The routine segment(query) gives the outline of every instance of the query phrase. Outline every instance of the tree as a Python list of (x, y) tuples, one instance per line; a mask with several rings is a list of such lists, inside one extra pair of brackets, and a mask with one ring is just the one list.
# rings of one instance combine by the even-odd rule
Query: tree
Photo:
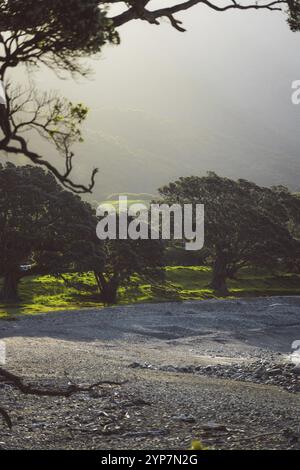
[(287, 259), (299, 246), (299, 242), (291, 233), (290, 226), (291, 220), (300, 217), (300, 199), (288, 192), (283, 192), (275, 188), (263, 188), (245, 180), (234, 181), (230, 179), (220, 177), (213, 173), (209, 173), (206, 177), (185, 177), (160, 189), (160, 193), (168, 203), (201, 203), (205, 205), (205, 247), (209, 249), (213, 262), (213, 272), (211, 286), (215, 291), (222, 295), (228, 295), (228, 290), (226, 282), (228, 277), (232, 277), (244, 266), (250, 265), (265, 266), (274, 266), (280, 258)]
[(43, 63), (51, 67), (82, 73), (84, 71), (78, 62), (80, 58), (97, 53), (108, 42), (118, 42), (118, 36), (110, 19), (108, 19), (104, 8), (99, 8), (100, 1), (96, 0), (71, 0), (67, 3), (61, 0), (0, 0), (0, 29), (2, 33), (2, 44), (6, 54), (1, 57), (1, 67), (0, 72), (2, 77), (7, 69), (23, 63), (34, 65)]
[(159, 240), (148, 240), (108, 240), (104, 242), (105, 263), (103, 269), (94, 271), (97, 284), (100, 292), (101, 300), (109, 304), (116, 303), (119, 286), (129, 286), (133, 275), (138, 275), (143, 279), (150, 281), (163, 279), (163, 260), (164, 244)]
[[(92, 173), (91, 181), (88, 186), (78, 183), (74, 183), (70, 177), (73, 167), (74, 152), (72, 150), (72, 146), (77, 143), (83, 142), (81, 130), (81, 125), (86, 118), (88, 110), (82, 103), (74, 104), (52, 93), (46, 93), (40, 94), (32, 88), (29, 90), (18, 88), (12, 91), (11, 95), (8, 99), (8, 106), (7, 111), (9, 119), (4, 122), (4, 128), (5, 137), (0, 144), (0, 147), (9, 155), (22, 155), (28, 157), (30, 161), (51, 171), (61, 184), (75, 193), (79, 193), (91, 192), (95, 183), (95, 179), (97, 172), (96, 168)], [(36, 133), (55, 148), (56, 153), (64, 158), (64, 171), (62, 172), (42, 157), (37, 151), (30, 149), (26, 138), (27, 134), (31, 138), (32, 131)]]
[[(107, 43), (118, 43), (118, 38), (111, 21), (107, 18), (105, 10), (100, 9), (98, 0), (71, 0), (67, 3), (60, 0), (1, 0), (0, 5), (0, 79), (4, 81), (8, 70), (19, 65), (36, 66), (43, 64), (55, 69), (55, 71), (66, 70), (74, 74), (79, 73), (84, 75), (87, 71), (80, 63), (80, 58), (96, 54)], [(72, 171), (74, 154), (71, 149), (73, 144), (83, 140), (79, 128), (87, 114), (87, 109), (81, 104), (75, 105), (52, 95), (42, 96), (33, 92), (34, 86), (29, 89), (18, 90), (6, 83), (7, 109), (1, 109), (1, 125), (3, 136), (0, 142), (0, 149), (9, 154), (23, 155), (36, 164), (47, 168), (67, 188), (79, 193), (91, 192), (95, 183), (96, 169), (92, 173), (90, 185), (74, 183), (70, 175)], [(32, 150), (23, 134), (32, 130), (36, 131), (54, 145), (56, 150), (65, 158), (65, 171), (58, 170), (56, 166), (44, 159), (41, 153)]]
[[(42, 98), (31, 90), (20, 91), (9, 85), (6, 79), (7, 71), (20, 65), (37, 66), (44, 64), (58, 72), (66, 71), (75, 74), (86, 75), (88, 71), (82, 64), (81, 59), (99, 53), (105, 44), (119, 44), (120, 38), (117, 28), (133, 20), (141, 20), (157, 25), (162, 18), (167, 18), (173, 27), (182, 32), (185, 30), (176, 15), (198, 5), (204, 6), (219, 12), (230, 10), (248, 11), (252, 9), (277, 11), (285, 8), (288, 12), (288, 22), (293, 31), (300, 30), (300, 13), (299, 0), (278, 0), (247, 3), (240, 3), (235, 0), (230, 0), (222, 6), (207, 0), (191, 0), (180, 2), (174, 1), (174, 5), (153, 9), (151, 0), (134, 0), (130, 1), (110, 0), (106, 1), (94, 0), (26, 0), (0, 0), (0, 78), (5, 84), (8, 106), (0, 106), (0, 125), (3, 135), (0, 139), (0, 150), (11, 155), (23, 155), (33, 163), (48, 168), (65, 187), (79, 193), (91, 192), (94, 186), (97, 169), (93, 170), (90, 183), (86, 185), (74, 182), (71, 176), (74, 154), (71, 149), (73, 144), (82, 140), (79, 128), (86, 115), (86, 109), (80, 104), (80, 118), (77, 112), (79, 106), (48, 97)], [(38, 130), (42, 136), (54, 144), (55, 148), (64, 158), (65, 171), (59, 170), (55, 164), (46, 160), (41, 153), (33, 150), (22, 133), (26, 131)], [(67, 127), (64, 133), (65, 139), (62, 146), (57, 146), (57, 140), (53, 137), (62, 132), (60, 127), (66, 123)], [(119, 14), (111, 14), (111, 8), (117, 4), (123, 8)], [(45, 120), (41, 119), (41, 109), (45, 110), (44, 103), (49, 107)], [(28, 120), (28, 105), (25, 115), (24, 108), (30, 103), (30, 116)], [(20, 118), (16, 127), (16, 115)], [(79, 132), (74, 134), (73, 125)], [(56, 117), (53, 122), (53, 113)], [(84, 116), (81, 112), (85, 109)]]
[[(72, 193), (63, 189), (56, 181), (53, 175), (37, 167), (28, 166), (16, 167), (10, 163), (5, 166), (0, 166), (0, 277), (3, 277), (3, 285), (0, 295), (1, 302), (14, 302), (18, 300), (18, 285), (21, 278), (28, 275), (55, 274), (62, 272), (91, 269), (100, 269), (103, 264), (103, 254), (95, 232), (96, 220), (89, 205)], [(25, 264), (30, 264), (32, 268), (25, 270), (20, 267)]]
[[(33, 92), (34, 86), (30, 89), (19, 90), (12, 87), (5, 79), (8, 70), (19, 65), (36, 66), (44, 64), (56, 70), (66, 70), (72, 73), (86, 74), (86, 70), (80, 63), (80, 58), (95, 54), (108, 42), (118, 43), (118, 36), (104, 10), (99, 8), (98, 0), (73, 0), (66, 2), (59, 0), (0, 0), (0, 79), (5, 82), (7, 98), (7, 109), (2, 108), (0, 119), (3, 136), (0, 142), (0, 149), (9, 154), (24, 155), (35, 164), (43, 166), (54, 173), (55, 177), (64, 185), (75, 192), (91, 192), (95, 182), (96, 169), (92, 172), (90, 185), (75, 184), (70, 177), (73, 166), (74, 154), (71, 149), (73, 144), (82, 140), (79, 127), (88, 113), (84, 105), (74, 105), (51, 95), (42, 97)], [(38, 152), (32, 150), (24, 136), (25, 131), (37, 131), (50, 142), (54, 144), (55, 148), (65, 158), (65, 171), (61, 172)]]

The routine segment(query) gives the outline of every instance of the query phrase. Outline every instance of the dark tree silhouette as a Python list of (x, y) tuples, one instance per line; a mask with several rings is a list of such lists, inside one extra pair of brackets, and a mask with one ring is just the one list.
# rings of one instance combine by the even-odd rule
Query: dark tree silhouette
[(126, 6), (125, 11), (118, 15), (111, 18), (115, 27), (120, 26), (132, 20), (143, 20), (155, 25), (160, 25), (159, 20), (163, 18), (167, 18), (172, 26), (180, 32), (186, 31), (182, 25), (182, 21), (177, 19), (173, 16), (197, 6), (203, 6), (211, 9), (217, 12), (224, 12), (230, 10), (236, 10), (245, 11), (252, 10), (287, 11), (289, 24), (293, 31), (299, 31), (300, 26), (299, 5), (299, 0), (287, 0), (257, 1), (253, 2), (230, 0), (222, 5), (212, 1), (206, 0), (191, 0), (180, 2), (172, 1), (173, 5), (167, 6), (160, 8), (151, 8), (153, 3), (152, 0), (140, 0), (124, 1), (113, 0), (100, 3), (115, 4), (122, 4)]
[(288, 259), (295, 251), (299, 251), (299, 241), (291, 232), (291, 222), (299, 224), (300, 214), (300, 199), (290, 193), (287, 189), (278, 188), (263, 188), (245, 180), (234, 181), (230, 179), (220, 177), (213, 173), (209, 173), (206, 177), (185, 177), (160, 189), (160, 193), (169, 204), (174, 202), (185, 203), (201, 203), (205, 205), (205, 248), (209, 249), (213, 262), (213, 272), (211, 287), (221, 295), (228, 295), (226, 281), (228, 277), (234, 277), (240, 268), (248, 265), (267, 266), (276, 266), (280, 258)]
[[(78, 193), (91, 192), (95, 182), (96, 169), (93, 171), (90, 184), (86, 185), (74, 183), (70, 176), (73, 166), (73, 153), (70, 148), (76, 141), (75, 137), (79, 138), (79, 131), (78, 127), (86, 116), (86, 111), (83, 106), (70, 104), (67, 106), (57, 99), (46, 98), (42, 99), (30, 90), (16, 90), (8, 84), (5, 78), (8, 70), (20, 65), (35, 66), (45, 64), (57, 71), (64, 70), (74, 73), (86, 74), (86, 70), (80, 63), (80, 58), (96, 54), (107, 42), (118, 43), (118, 37), (110, 20), (106, 16), (106, 12), (99, 8), (98, 0), (71, 0), (67, 2), (60, 0), (6, 0), (0, 2), (0, 79), (4, 81), (8, 104), (6, 109), (1, 107), (0, 123), (3, 135), (0, 141), (0, 150), (10, 154), (24, 155), (35, 164), (43, 166), (50, 170), (62, 184)], [(32, 150), (23, 134), (24, 130), (32, 129), (39, 130), (42, 135), (52, 142), (65, 159), (65, 171), (61, 172), (51, 163), (44, 159), (41, 153)], [(65, 138), (58, 147), (55, 125), (61, 128), (62, 123), (66, 124), (64, 131)], [(30, 115), (23, 115), (26, 104), (32, 107)], [(40, 119), (47, 105), (49, 109), (44, 121)], [(15, 125), (16, 115), (20, 116), (18, 126)]]
[[(16, 302), (18, 298), (18, 283), (24, 276), (66, 272), (71, 271), (100, 270), (103, 265), (103, 253), (95, 232), (96, 220), (90, 206), (72, 193), (61, 188), (51, 173), (46, 173), (42, 168), (31, 166), (16, 167), (10, 163), (5, 166), (0, 166), (0, 277), (3, 277), (3, 284), (0, 294), (1, 302)], [(31, 265), (30, 269), (22, 269), (21, 265)]]

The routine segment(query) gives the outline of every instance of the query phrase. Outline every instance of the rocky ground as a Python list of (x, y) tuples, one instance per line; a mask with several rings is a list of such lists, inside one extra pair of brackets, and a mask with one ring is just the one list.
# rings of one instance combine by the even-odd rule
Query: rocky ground
[(23, 376), (26, 381), (41, 387), (65, 389), (72, 381), (84, 385), (103, 380), (116, 381), (115, 385), (102, 385), (67, 398), (24, 395), (0, 378), (0, 405), (9, 412), (13, 422), (12, 431), (0, 421), (0, 449), (186, 449), (192, 439), (199, 438), (211, 448), (232, 449), (300, 449), (300, 419), (299, 370), (295, 354), (291, 356), (293, 343), (300, 339), (300, 298), (285, 297), (243, 300), (213, 301), (138, 305), (80, 312), (58, 313), (0, 321), (0, 337), (5, 343), (7, 351), (6, 369)]
[(285, 360), (281, 362), (277, 359), (277, 363), (264, 360), (249, 362), (245, 364), (215, 365), (198, 366), (190, 365), (179, 367), (172, 365), (157, 366), (152, 364), (135, 362), (129, 365), (130, 368), (137, 369), (158, 370), (168, 372), (188, 374), (188, 373), (203, 376), (223, 378), (247, 382), (251, 382), (259, 384), (265, 384), (276, 385), (291, 393), (300, 393), (300, 366)]

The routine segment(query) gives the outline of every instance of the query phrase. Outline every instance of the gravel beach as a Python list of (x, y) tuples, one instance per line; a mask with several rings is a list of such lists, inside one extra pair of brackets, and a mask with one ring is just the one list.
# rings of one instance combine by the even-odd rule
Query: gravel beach
[(0, 449), (186, 449), (192, 439), (198, 438), (213, 449), (300, 449), (300, 421), (299, 368), (296, 351), (293, 347), (300, 338), (300, 297), (268, 297), (252, 299), (195, 301), (179, 303), (142, 304), (81, 311), (47, 313), (30, 317), (20, 317), (0, 321), (0, 340), (6, 344), (7, 358), (6, 369), (41, 387), (66, 387), (70, 383), (89, 384), (104, 380), (119, 382), (115, 385), (102, 385), (68, 398), (25, 395), (0, 379), (0, 405), (9, 412), (14, 426), (11, 431), (0, 421)]

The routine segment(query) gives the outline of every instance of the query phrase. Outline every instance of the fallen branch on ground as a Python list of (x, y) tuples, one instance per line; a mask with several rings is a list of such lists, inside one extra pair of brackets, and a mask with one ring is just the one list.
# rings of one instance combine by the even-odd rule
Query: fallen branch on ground
[[(0, 367), (0, 380), (6, 384), (14, 387), (23, 393), (29, 395), (45, 396), (54, 397), (63, 397), (67, 398), (77, 393), (86, 392), (90, 392), (95, 388), (99, 386), (107, 385), (112, 386), (120, 386), (126, 383), (126, 381), (120, 382), (115, 381), (107, 380), (100, 381), (87, 386), (84, 386), (73, 383), (68, 385), (66, 388), (40, 388), (24, 382), (22, 378)], [(2, 408), (0, 408), (0, 414), (4, 419), (7, 425), (11, 428), (12, 424), (11, 420), (7, 412)]]

